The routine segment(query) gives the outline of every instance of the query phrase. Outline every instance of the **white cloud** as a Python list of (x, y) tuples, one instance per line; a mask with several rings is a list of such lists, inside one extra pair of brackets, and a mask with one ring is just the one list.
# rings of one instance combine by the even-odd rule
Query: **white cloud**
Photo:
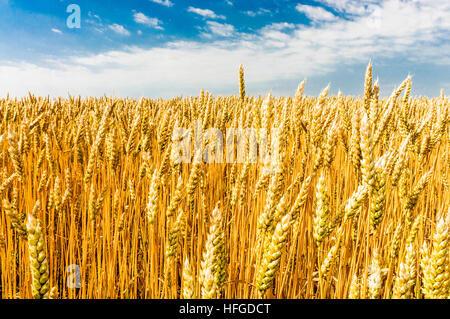
[(233, 6), (234, 5), (232, 1), (228, 0), (225, 0), (225, 1), (228, 5)]
[(261, 37), (264, 41), (266, 47), (281, 48), (286, 48), (288, 45), (290, 38), (291, 40), (291, 35), (286, 33), (286, 31), (291, 31), (295, 29), (295, 25), (291, 23), (273, 23), (262, 28), (259, 32)]
[(149, 0), (155, 3), (160, 4), (167, 7), (170, 7), (174, 5), (170, 0)]
[(190, 6), (187, 11), (190, 12), (197, 14), (205, 18), (218, 19), (226, 19), (226, 17), (222, 15), (218, 15), (213, 11), (209, 9), (205, 9), (195, 8), (191, 6)]
[(273, 23), (264, 27), (261, 29), (262, 33), (264, 33), (268, 31), (279, 31), (287, 29), (294, 29), (295, 27), (295, 25), (291, 23), (288, 23), (285, 22), (281, 23)]
[(58, 34), (62, 34), (62, 31), (56, 28), (52, 28), (51, 31)]
[(207, 24), (208, 28), (213, 34), (224, 37), (229, 37), (233, 35), (235, 31), (235, 29), (233, 25), (220, 23), (213, 21), (207, 21)]
[(88, 13), (88, 18), (84, 20), (85, 22), (97, 32), (102, 33), (104, 33), (107, 29), (103, 23), (103, 22), (100, 16), (96, 14), (93, 14), (90, 10)]
[(385, 0), (317, 0), (320, 2), (340, 12), (357, 15), (360, 15), (368, 13), (372, 11), (374, 7)]
[(130, 32), (121, 25), (117, 24), (113, 24), (108, 26), (109, 28), (110, 29), (118, 34), (126, 36), (129, 36), (130, 34)]
[[(261, 29), (255, 34), (241, 34), (223, 24), (206, 24), (212, 35), (212, 41), (178, 41), (159, 47), (144, 49), (136, 47), (90, 55), (59, 59), (45, 66), (29, 63), (10, 63), (0, 62), (0, 96), (9, 92), (13, 95), (26, 95), (28, 91), (42, 95), (60, 95), (75, 94), (100, 96), (106, 93), (121, 96), (137, 96), (144, 95), (154, 97), (198, 94), (202, 87), (213, 92), (233, 93), (236, 89), (237, 65), (244, 63), (247, 83), (263, 95), (276, 83), (282, 83), (326, 75), (340, 68), (366, 63), (371, 58), (376, 62), (391, 59), (408, 61), (417, 65), (422, 63), (448, 67), (450, 63), (450, 2), (446, 0), (414, 0), (408, 1), (384, 0), (363, 14), (310, 25), (272, 24)], [(218, 37), (232, 33), (232, 38)], [(335, 88), (340, 83), (331, 83)], [(391, 92), (381, 92), (387, 95)]]
[(142, 13), (138, 12), (137, 12), (133, 15), (135, 23), (143, 24), (149, 27), (156, 29), (163, 30), (163, 28), (159, 25), (163, 23), (157, 18), (151, 18)]
[(262, 8), (258, 9), (257, 11), (253, 11), (249, 10), (244, 12), (246, 14), (251, 17), (254, 17), (258, 15), (268, 14), (272, 13), (270, 12), (272, 11)]
[(314, 21), (331, 21), (336, 19), (336, 17), (330, 12), (321, 7), (307, 5), (299, 4), (296, 6), (296, 10), (300, 12), (305, 14), (308, 18)]
[(95, 22), (91, 21), (94, 20), (98, 23), (101, 23), (102, 21), (102, 20), (99, 15), (95, 14), (93, 14), (90, 10), (88, 13), (88, 17), (92, 19), (92, 20), (89, 20), (94, 23)]

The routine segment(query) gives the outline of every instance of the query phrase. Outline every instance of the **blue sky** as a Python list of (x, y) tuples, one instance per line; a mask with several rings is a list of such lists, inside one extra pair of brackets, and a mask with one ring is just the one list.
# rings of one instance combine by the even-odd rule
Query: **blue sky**
[[(204, 1), (162, 0), (97, 1), (91, 0), (0, 0), (0, 95), (24, 95), (29, 91), (39, 95), (68, 96), (66, 94), (165, 97), (195, 95), (203, 88), (217, 95), (237, 93), (237, 67), (243, 62), (246, 71), (247, 93), (254, 94), (292, 95), (300, 81), (307, 77), (306, 94), (317, 94), (330, 82), (332, 94), (341, 89), (344, 94), (361, 95), (365, 67), (370, 59), (374, 65), (374, 75), (380, 79), (382, 95), (389, 95), (393, 88), (409, 74), (413, 75), (413, 94), (438, 96), (441, 88), (450, 92), (450, 2), (446, 0), (329, 0), (303, 1), (281, 0), (226, 0)], [(69, 15), (65, 10), (69, 4), (77, 4), (81, 10), (81, 28), (69, 29), (66, 22)]]

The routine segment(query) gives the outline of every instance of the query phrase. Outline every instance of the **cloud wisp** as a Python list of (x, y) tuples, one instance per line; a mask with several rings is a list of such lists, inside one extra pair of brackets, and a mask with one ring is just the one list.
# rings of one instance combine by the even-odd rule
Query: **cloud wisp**
[(229, 37), (235, 34), (235, 29), (233, 25), (223, 23), (219, 23), (214, 21), (208, 21), (206, 22), (207, 26), (207, 29), (211, 32), (211, 36), (215, 35), (221, 37)]
[(167, 7), (171, 7), (175, 4), (172, 1), (168, 0), (150, 0), (150, 1), (155, 3), (160, 4)]
[(321, 7), (308, 5), (299, 4), (295, 7), (297, 11), (305, 14), (310, 20), (315, 21), (332, 21), (336, 19), (336, 16), (335, 16), (330, 12)]
[(109, 29), (118, 34), (124, 36), (129, 36), (130, 34), (130, 32), (123, 26), (115, 23), (113, 24), (108, 26)]
[(271, 14), (271, 11), (267, 9), (261, 8), (260, 8), (256, 11), (249, 10), (244, 12), (247, 15), (251, 17), (255, 17), (261, 15), (267, 14)]
[(140, 12), (137, 12), (133, 14), (134, 20), (137, 23), (142, 24), (148, 27), (160, 30), (163, 30), (163, 27), (161, 26), (162, 22), (157, 18), (153, 18), (149, 17), (144, 14)]
[(56, 28), (52, 28), (51, 31), (58, 34), (62, 34), (64, 33), (60, 30)]
[(201, 16), (205, 18), (216, 19), (226, 19), (226, 17), (222, 15), (218, 15), (213, 11), (209, 9), (204, 9), (196, 8), (191, 6), (186, 10), (189, 12), (194, 13)]

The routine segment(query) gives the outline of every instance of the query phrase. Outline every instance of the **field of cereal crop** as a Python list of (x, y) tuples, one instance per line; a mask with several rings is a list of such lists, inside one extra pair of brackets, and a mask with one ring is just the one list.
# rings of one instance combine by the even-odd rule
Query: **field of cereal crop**
[(379, 83), (372, 83), (372, 67), (369, 63), (361, 96), (330, 96), (326, 87), (318, 97), (304, 95), (305, 80), (291, 96), (246, 96), (243, 66), (239, 71), (239, 95), (215, 96), (202, 89), (198, 96), (171, 99), (61, 98), (54, 99), (32, 96), (0, 99), (0, 297), (5, 298), (391, 298), (450, 298), (449, 201), (450, 158), (449, 143), (449, 99), (443, 94), (438, 98), (416, 97), (411, 90), (411, 77), (406, 78), (387, 98), (380, 98)]

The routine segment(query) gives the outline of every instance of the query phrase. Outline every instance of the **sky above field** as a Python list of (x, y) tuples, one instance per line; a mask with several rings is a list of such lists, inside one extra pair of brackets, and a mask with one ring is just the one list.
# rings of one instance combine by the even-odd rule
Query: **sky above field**
[[(25, 95), (29, 91), (36, 94), (57, 96), (78, 95), (97, 95), (167, 97), (197, 95), (202, 87), (216, 95), (235, 94), (238, 90), (238, 67), (241, 62), (245, 67), (247, 94), (266, 95), (269, 91), (276, 95), (293, 95), (300, 81), (307, 77), (306, 94), (317, 94), (330, 82), (332, 94), (339, 90), (348, 95), (362, 95), (365, 68), (369, 60), (374, 64), (374, 77), (379, 77), (383, 97), (387, 95), (410, 73), (413, 78), (413, 95), (438, 96), (441, 88), (450, 93), (450, 0), (327, 0), (305, 1), (277, 0), (217, 0), (213, 1), (155, 0), (102, 1), (98, 0), (0, 0), (0, 95)], [(71, 4), (78, 5), (80, 16), (77, 20), (77, 10)]]

